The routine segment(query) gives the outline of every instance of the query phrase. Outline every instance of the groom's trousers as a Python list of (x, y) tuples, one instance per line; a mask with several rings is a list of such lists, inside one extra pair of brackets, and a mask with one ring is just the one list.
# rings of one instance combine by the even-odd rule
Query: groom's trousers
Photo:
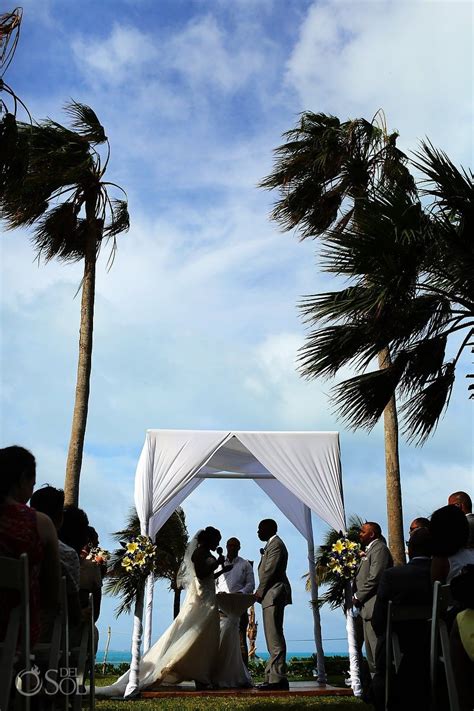
[(286, 643), (283, 632), (284, 605), (277, 604), (262, 608), (264, 629), (267, 648), (270, 656), (265, 669), (265, 682), (272, 683), (277, 683), (286, 680)]

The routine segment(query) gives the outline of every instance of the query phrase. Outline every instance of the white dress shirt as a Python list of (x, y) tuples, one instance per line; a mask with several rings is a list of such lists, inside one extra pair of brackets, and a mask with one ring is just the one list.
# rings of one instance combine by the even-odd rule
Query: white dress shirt
[(254, 590), (255, 586), (255, 582), (253, 570), (249, 561), (238, 556), (231, 561), (226, 558), (223, 566), (229, 565), (233, 566), (231, 570), (219, 576), (216, 580), (216, 592), (251, 594)]

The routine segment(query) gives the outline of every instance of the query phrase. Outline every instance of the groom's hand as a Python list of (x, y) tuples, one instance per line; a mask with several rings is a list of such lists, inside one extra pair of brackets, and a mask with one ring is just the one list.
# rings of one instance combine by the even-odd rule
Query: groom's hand
[(256, 602), (261, 602), (263, 596), (257, 592), (254, 594), (254, 598)]
[(225, 573), (231, 571), (233, 567), (233, 565), (226, 565), (228, 566), (223, 566), (222, 571), (223, 572)]

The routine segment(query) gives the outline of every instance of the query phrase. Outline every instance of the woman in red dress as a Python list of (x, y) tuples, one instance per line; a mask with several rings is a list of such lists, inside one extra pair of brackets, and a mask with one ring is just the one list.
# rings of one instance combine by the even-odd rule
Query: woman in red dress
[[(40, 633), (40, 614), (42, 610), (49, 610), (56, 607), (58, 602), (60, 573), (57, 534), (51, 519), (26, 505), (32, 494), (36, 477), (36, 464), (34, 456), (26, 449), (16, 446), (0, 449), (0, 556), (19, 558), (22, 553), (28, 554), (29, 577), (31, 642), (33, 646), (38, 641)], [(18, 602), (17, 596), (13, 591), (4, 590), (0, 588), (0, 640), (4, 637), (11, 610)]]

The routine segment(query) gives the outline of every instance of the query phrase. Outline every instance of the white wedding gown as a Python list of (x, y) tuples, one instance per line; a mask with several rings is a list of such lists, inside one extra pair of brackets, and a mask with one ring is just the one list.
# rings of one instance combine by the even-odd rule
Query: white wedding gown
[[(189, 544), (185, 557), (185, 581), (187, 593), (179, 614), (160, 638), (146, 653), (140, 661), (139, 680), (139, 689), (143, 690), (152, 685), (172, 685), (189, 680), (197, 681), (204, 685), (231, 688), (251, 685), (250, 677), (241, 657), (238, 622), (240, 615), (253, 601), (253, 596), (219, 593), (219, 605), (227, 615), (220, 620), (213, 574), (201, 579), (197, 578), (191, 558), (196, 546), (196, 537)], [(113, 684), (105, 687), (95, 687), (97, 697), (123, 697), (129, 680), (129, 670)]]

